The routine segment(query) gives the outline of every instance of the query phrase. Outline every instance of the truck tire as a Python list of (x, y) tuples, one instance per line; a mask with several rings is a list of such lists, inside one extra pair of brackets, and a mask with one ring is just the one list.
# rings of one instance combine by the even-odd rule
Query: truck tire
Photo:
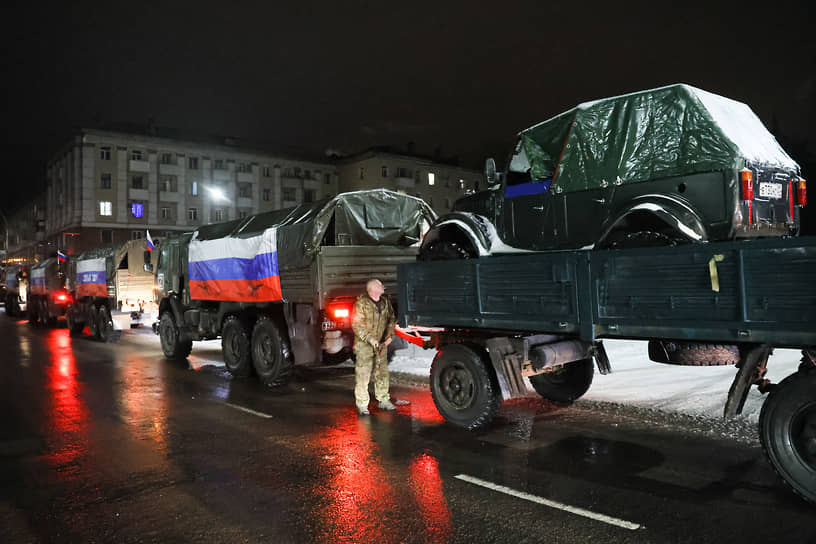
[(421, 249), (418, 260), (425, 261), (453, 260), (460, 259), (467, 259), (472, 257), (468, 250), (457, 242), (446, 240), (438, 240), (433, 242), (426, 248)]
[(728, 345), (697, 342), (673, 341), (662, 342), (651, 340), (649, 344), (650, 359), (657, 362), (687, 366), (715, 366), (736, 365), (740, 359), (740, 353), (737, 345)]
[(273, 387), (285, 384), (291, 376), (294, 361), (293, 355), (286, 339), (282, 336), (280, 331), (273, 321), (265, 317), (260, 317), (256, 323), (252, 332), (251, 347), (253, 366), (259, 378), (265, 385)]
[(811, 503), (816, 503), (816, 394), (816, 368), (805, 368), (787, 377), (775, 387), (764, 402), (760, 415), (759, 426), (761, 443), (773, 468), (793, 491)]
[(99, 306), (96, 316), (99, 340), (103, 342), (110, 342), (113, 337), (114, 329), (110, 311), (107, 305), (103, 304)]
[(73, 306), (69, 306), (66, 310), (66, 324), (68, 329), (71, 336), (77, 336), (81, 334), (84, 328), (84, 323), (76, 319), (76, 314), (77, 310)]
[(160, 341), (163, 353), (166, 358), (172, 360), (182, 360), (189, 356), (192, 349), (192, 340), (189, 339), (183, 340), (180, 332), (171, 313), (166, 311), (161, 315), (159, 325), (159, 333)]
[(440, 414), (451, 424), (471, 430), (483, 427), (490, 423), (498, 412), (501, 400), (498, 384), (483, 358), (470, 347), (459, 344), (444, 346), (437, 354), (432, 363), (430, 374), (430, 387), (433, 400)]
[(29, 299), (28, 302), (28, 323), (32, 325), (37, 325), (39, 319), (38, 312), (38, 305), (39, 305), (38, 301)]
[(89, 319), (88, 324), (91, 338), (98, 340), (100, 337), (99, 323), (97, 315), (98, 315), (98, 306), (94, 304), (89, 307), (88, 311), (88, 315)]
[(233, 315), (226, 318), (222, 329), (222, 350), (227, 370), (234, 376), (238, 378), (244, 378), (249, 377), (252, 373), (251, 347), (250, 344), (250, 329), (236, 316)]
[(555, 370), (529, 377), (531, 384), (536, 392), (543, 398), (561, 404), (570, 404), (585, 394), (591, 385), (594, 374), (594, 360), (590, 358), (569, 363)]

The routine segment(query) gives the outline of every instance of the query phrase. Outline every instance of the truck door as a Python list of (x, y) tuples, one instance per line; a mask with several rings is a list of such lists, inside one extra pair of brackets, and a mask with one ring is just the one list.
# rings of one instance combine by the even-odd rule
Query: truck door
[(542, 250), (556, 247), (560, 236), (561, 217), (564, 212), (559, 200), (549, 190), (552, 179), (533, 180), (531, 176), (529, 162), (521, 145), (517, 145), (514, 153), (509, 162), (505, 177), (504, 194), (504, 204), (502, 212), (503, 237), (508, 244), (522, 249)]

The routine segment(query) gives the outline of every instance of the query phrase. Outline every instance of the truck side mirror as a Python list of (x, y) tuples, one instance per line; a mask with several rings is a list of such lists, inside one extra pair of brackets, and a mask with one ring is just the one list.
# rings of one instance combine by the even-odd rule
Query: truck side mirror
[(487, 158), (485, 165), (485, 176), (488, 187), (497, 183), (497, 177), (496, 164), (494, 158)]
[(144, 261), (144, 271), (147, 272), (153, 272), (153, 266), (151, 262), (151, 260), (152, 252), (150, 251), (145, 250), (143, 255)]

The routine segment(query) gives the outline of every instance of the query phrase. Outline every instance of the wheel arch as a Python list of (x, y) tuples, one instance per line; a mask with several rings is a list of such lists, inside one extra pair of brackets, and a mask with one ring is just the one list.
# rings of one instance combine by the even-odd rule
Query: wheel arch
[(433, 243), (440, 240), (460, 243), (474, 256), (485, 256), (490, 254), (490, 249), (492, 245), (493, 237), (488, 219), (480, 215), (464, 212), (455, 212), (440, 217), (429, 230), (423, 239), (420, 249), (427, 248)]
[(645, 195), (629, 204), (604, 222), (596, 247), (602, 247), (612, 239), (612, 235), (621, 231), (647, 230), (649, 228), (668, 228), (690, 242), (703, 242), (709, 239), (708, 233), (700, 214), (686, 203), (674, 198), (664, 195)]

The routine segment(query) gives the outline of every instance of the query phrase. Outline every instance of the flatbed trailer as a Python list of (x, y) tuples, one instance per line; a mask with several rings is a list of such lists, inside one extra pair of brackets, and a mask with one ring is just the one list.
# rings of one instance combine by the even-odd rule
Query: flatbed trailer
[[(592, 381), (594, 359), (602, 375), (612, 370), (601, 341), (606, 338), (649, 340), (649, 357), (658, 362), (691, 365), (734, 364), (738, 369), (723, 412), (727, 418), (739, 414), (752, 384), (769, 393), (760, 416), (760, 439), (773, 466), (796, 493), (816, 503), (816, 281), (816, 236), (629, 249), (549, 251), (481, 258), (409, 263), (398, 266), (399, 326), (437, 328), (423, 334), (402, 334), (408, 341), (439, 350), (431, 369), (431, 391), (438, 410), (449, 422), (472, 429), (485, 425), (496, 415), (501, 400), (527, 395), (526, 376), (537, 393), (553, 401), (571, 402), (585, 393)], [(798, 348), (804, 353), (799, 371), (775, 385), (764, 378), (768, 358), (774, 348)]]

